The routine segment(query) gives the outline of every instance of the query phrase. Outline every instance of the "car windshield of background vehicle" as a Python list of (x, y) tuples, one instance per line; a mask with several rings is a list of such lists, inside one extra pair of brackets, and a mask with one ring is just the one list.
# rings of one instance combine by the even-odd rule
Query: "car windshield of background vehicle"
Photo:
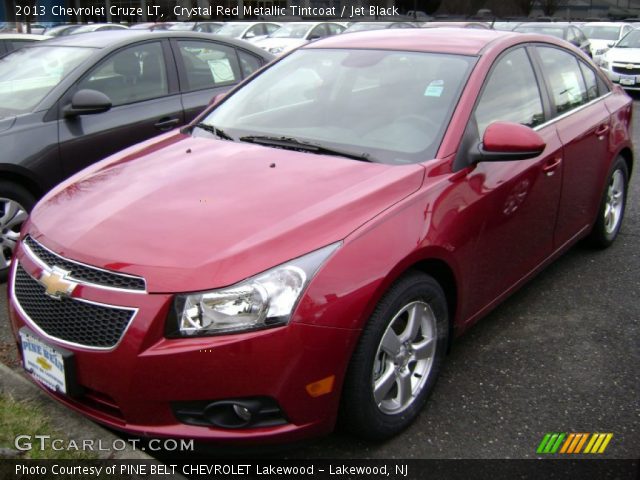
[(640, 48), (640, 30), (634, 30), (630, 32), (614, 46), (617, 48)]
[(590, 39), (607, 40), (617, 40), (620, 32), (620, 27), (587, 26), (582, 28), (583, 31), (586, 37)]
[(274, 32), (268, 37), (275, 38), (296, 38), (300, 39), (305, 37), (306, 33), (309, 31), (310, 25), (305, 23), (290, 23), (292, 24), (285, 25)]
[[(204, 123), (215, 127), (236, 140), (249, 136), (286, 137), (366, 157), (374, 161), (390, 164), (414, 163), (429, 160), (435, 156), (463, 86), (476, 58), (459, 55), (394, 51), (307, 49), (295, 52), (270, 68), (228, 98), (206, 117)], [(200, 129), (195, 129), (194, 135), (211, 135)]]
[(217, 35), (232, 37), (239, 37), (249, 25), (247, 24), (239, 24), (227, 23), (216, 32)]
[(547, 35), (553, 36), (557, 38), (564, 39), (564, 31), (562, 28), (544, 27), (524, 27), (519, 27), (515, 29), (516, 32), (523, 33), (531, 33)]
[(21, 49), (8, 55), (0, 60), (0, 118), (31, 112), (50, 91), (66, 76), (96, 50), (79, 47), (53, 47), (43, 46)]

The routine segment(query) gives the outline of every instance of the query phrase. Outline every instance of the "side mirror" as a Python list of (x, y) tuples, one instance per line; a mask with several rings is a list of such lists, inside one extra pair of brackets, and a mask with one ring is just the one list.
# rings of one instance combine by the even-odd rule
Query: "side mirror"
[(254, 32), (250, 31), (244, 35), (245, 40), (246, 39), (254, 38), (257, 35)]
[(222, 99), (226, 96), (226, 93), (221, 93), (216, 95), (209, 101), (208, 106), (216, 105), (216, 104), (220, 103)]
[(80, 115), (102, 113), (109, 110), (112, 105), (112, 103), (108, 96), (101, 92), (89, 89), (83, 89), (77, 91), (72, 97), (71, 104), (64, 107), (63, 111), (65, 117), (72, 117)]
[(524, 160), (534, 158), (540, 155), (544, 151), (546, 144), (541, 136), (531, 128), (520, 124), (509, 122), (494, 122), (486, 128), (483, 138), (482, 143), (476, 146), (471, 154), (474, 162), (484, 162), (503, 161)]
[(319, 34), (313, 34), (308, 37), (308, 40), (311, 41), (316, 40), (321, 38), (323, 37)]
[(607, 42), (607, 47), (611, 48), (615, 46), (616, 42), (609, 42), (608, 44)]

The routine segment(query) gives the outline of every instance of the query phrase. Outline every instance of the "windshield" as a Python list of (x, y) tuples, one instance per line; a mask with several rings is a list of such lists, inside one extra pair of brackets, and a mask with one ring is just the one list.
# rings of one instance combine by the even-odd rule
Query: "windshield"
[(244, 31), (249, 25), (245, 24), (239, 24), (227, 23), (218, 30), (217, 30), (216, 34), (219, 35), (231, 37), (240, 37)]
[(93, 49), (79, 47), (40, 46), (18, 50), (0, 59), (0, 118), (25, 113), (32, 112), (42, 99), (74, 69), (94, 51)]
[(553, 36), (564, 40), (564, 29), (556, 27), (538, 26), (522, 26), (515, 29), (516, 32), (525, 33), (533, 33)]
[(181, 23), (176, 23), (170, 26), (169, 26), (168, 30), (175, 31), (192, 31), (195, 25), (195, 22), (179, 22)]
[(281, 27), (268, 37), (275, 38), (304, 38), (307, 32), (310, 28), (310, 24), (298, 23), (291, 23)]
[(607, 27), (603, 26), (586, 26), (582, 28), (582, 29), (586, 37), (590, 39), (607, 40), (617, 40), (619, 36), (620, 27), (610, 26)]
[(632, 30), (619, 41), (615, 46), (617, 48), (640, 48), (640, 30)]
[[(203, 122), (239, 142), (245, 137), (286, 137), (361, 156), (383, 163), (398, 164), (421, 162), (434, 157), (475, 58), (458, 55), (406, 52), (398, 51), (309, 49), (297, 51), (270, 68), (229, 97), (205, 118)], [(194, 135), (211, 135), (196, 128)]]

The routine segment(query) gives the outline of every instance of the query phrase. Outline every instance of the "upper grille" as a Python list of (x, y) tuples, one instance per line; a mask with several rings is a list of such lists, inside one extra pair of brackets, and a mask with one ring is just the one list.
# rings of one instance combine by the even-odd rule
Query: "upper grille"
[(33, 253), (44, 263), (49, 267), (56, 266), (70, 272), (68, 277), (79, 281), (107, 287), (131, 290), (145, 291), (146, 287), (144, 278), (126, 275), (114, 272), (107, 271), (84, 265), (68, 260), (52, 252), (41, 245), (29, 236), (24, 239), (24, 242)]
[(634, 67), (630, 69), (626, 68), (626, 66), (620, 66), (614, 65), (613, 64), (612, 69), (615, 73), (621, 74), (634, 75), (640, 75), (640, 65), (634, 65)]
[(51, 298), (45, 292), (45, 288), (33, 278), (18, 263), (14, 280), (14, 295), (20, 307), (33, 323), (48, 335), (67, 342), (98, 348), (111, 348), (117, 344), (135, 313), (135, 310), (97, 305), (65, 297), (59, 300)]

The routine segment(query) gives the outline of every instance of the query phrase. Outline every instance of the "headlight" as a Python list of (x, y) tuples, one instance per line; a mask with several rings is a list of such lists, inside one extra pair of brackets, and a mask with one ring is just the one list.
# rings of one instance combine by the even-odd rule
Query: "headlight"
[(273, 48), (269, 48), (269, 52), (273, 54), (281, 53), (284, 49), (284, 47), (271, 47)]
[(165, 333), (167, 337), (176, 337), (210, 335), (251, 330), (287, 324), (302, 293), (310, 281), (324, 262), (339, 246), (338, 242), (315, 251), (276, 267), (229, 287), (205, 292), (176, 295)]

